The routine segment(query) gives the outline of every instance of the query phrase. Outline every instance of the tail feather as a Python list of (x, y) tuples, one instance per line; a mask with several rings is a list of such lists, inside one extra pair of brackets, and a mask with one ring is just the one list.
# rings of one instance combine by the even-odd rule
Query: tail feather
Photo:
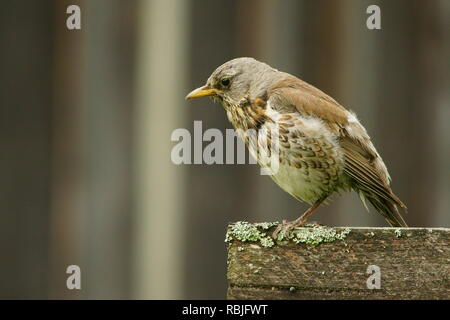
[[(403, 208), (406, 212), (406, 206), (399, 200), (395, 203), (389, 199), (389, 200), (374, 194), (360, 190), (358, 190), (361, 198), (367, 200), (371, 203), (374, 207), (385, 219), (392, 227), (408, 227), (405, 221), (399, 212), (398, 207), (399, 206)], [(362, 202), (366, 205), (364, 200)]]

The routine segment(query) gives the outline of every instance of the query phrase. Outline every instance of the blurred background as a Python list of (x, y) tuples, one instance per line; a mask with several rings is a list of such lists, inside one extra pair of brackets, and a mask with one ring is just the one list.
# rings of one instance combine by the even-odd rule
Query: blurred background
[[(203, 128), (231, 128), (221, 107), (206, 99), (186, 102), (184, 98), (189, 91), (203, 84), (217, 66), (235, 57), (251, 56), (297, 76), (321, 89), (355, 112), (370, 134), (391, 173), (393, 189), (410, 208), (405, 218), (410, 226), (450, 227), (450, 23), (450, 1), (332, 1), (263, 0), (259, 1), (157, 0), (124, 1), (118, 0), (2, 0), (0, 4), (0, 141), (2, 149), (0, 161), (0, 298), (117, 299), (223, 299), (226, 293), (226, 248), (224, 240), (227, 223), (234, 221), (273, 221), (296, 218), (307, 208), (280, 189), (254, 165), (174, 165), (170, 159), (172, 131), (177, 128), (193, 129), (193, 120), (203, 120)], [(355, 195), (346, 194), (320, 210), (312, 219), (333, 226), (386, 226), (385, 221), (373, 211), (368, 213)], [(81, 267), (81, 290), (67, 290), (66, 285), (66, 267), (73, 264)], [(375, 3), (381, 7), (381, 30), (368, 30), (366, 7)], [(72, 3), (81, 7), (81, 30), (68, 30), (66, 9)]]

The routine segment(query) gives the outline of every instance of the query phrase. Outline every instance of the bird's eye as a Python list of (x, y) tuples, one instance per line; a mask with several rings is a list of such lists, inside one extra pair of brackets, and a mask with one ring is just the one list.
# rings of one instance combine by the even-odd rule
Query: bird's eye
[(230, 80), (231, 79), (225, 78), (221, 80), (221, 85), (225, 87), (228, 87), (230, 84)]

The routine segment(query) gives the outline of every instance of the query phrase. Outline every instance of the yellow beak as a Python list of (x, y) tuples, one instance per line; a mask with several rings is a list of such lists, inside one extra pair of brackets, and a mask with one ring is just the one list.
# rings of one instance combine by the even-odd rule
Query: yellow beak
[(219, 93), (219, 90), (212, 88), (214, 89), (209, 88), (206, 84), (205, 86), (198, 88), (189, 93), (186, 97), (186, 99), (202, 98), (200, 97), (202, 97), (215, 95)]

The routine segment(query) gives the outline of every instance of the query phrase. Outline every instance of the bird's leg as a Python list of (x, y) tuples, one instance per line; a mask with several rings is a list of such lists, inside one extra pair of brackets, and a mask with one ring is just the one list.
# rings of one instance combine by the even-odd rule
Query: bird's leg
[(293, 228), (303, 226), (306, 222), (309, 216), (311, 216), (318, 208), (326, 198), (322, 198), (322, 199), (317, 200), (309, 209), (304, 212), (302, 216), (293, 221), (289, 222), (285, 220), (279, 225), (273, 233), (272, 236), (276, 240), (278, 235), (283, 229), (283, 232), (286, 236)]

